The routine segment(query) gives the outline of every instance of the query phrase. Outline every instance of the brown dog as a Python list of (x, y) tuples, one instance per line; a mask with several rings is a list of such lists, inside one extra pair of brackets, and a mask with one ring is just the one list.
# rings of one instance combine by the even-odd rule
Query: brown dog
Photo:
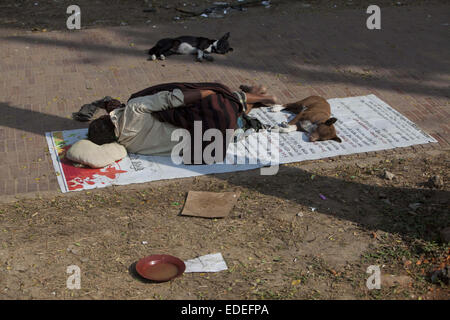
[(279, 132), (291, 132), (299, 130), (307, 132), (311, 142), (318, 141), (333, 140), (339, 142), (343, 142), (336, 134), (334, 123), (338, 120), (335, 118), (330, 118), (331, 114), (330, 104), (324, 98), (317, 96), (310, 96), (300, 101), (283, 105), (277, 105), (272, 107), (271, 112), (278, 112), (282, 110), (286, 110), (296, 114), (296, 116), (288, 123), (284, 122), (281, 126)]

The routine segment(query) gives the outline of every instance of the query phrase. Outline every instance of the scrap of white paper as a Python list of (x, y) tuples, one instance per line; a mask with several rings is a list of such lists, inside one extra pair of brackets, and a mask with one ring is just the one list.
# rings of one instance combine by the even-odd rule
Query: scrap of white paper
[(221, 253), (216, 253), (212, 254), (209, 254), (185, 261), (186, 268), (184, 273), (195, 272), (217, 272), (222, 271), (228, 269), (226, 263), (223, 258)]

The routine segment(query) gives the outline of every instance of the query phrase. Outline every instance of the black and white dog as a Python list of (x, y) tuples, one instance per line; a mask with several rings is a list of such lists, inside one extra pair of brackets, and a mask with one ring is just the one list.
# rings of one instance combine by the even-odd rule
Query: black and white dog
[(227, 32), (223, 37), (218, 40), (212, 40), (204, 37), (184, 36), (176, 38), (165, 38), (158, 41), (156, 45), (149, 50), (148, 53), (150, 55), (149, 60), (155, 60), (158, 58), (163, 60), (168, 56), (174, 54), (197, 54), (197, 61), (202, 61), (204, 60), (213, 61), (213, 58), (209, 55), (210, 53), (225, 54), (234, 50), (229, 45), (228, 39), (231, 33)]

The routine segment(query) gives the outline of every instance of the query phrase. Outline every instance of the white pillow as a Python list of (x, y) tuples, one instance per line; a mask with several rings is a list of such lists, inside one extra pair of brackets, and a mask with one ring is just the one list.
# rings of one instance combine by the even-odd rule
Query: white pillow
[(71, 146), (67, 152), (66, 156), (69, 160), (86, 165), (92, 168), (101, 168), (106, 166), (114, 162), (123, 158), (127, 155), (127, 151), (125, 147), (120, 144), (115, 142), (107, 144), (98, 145), (87, 139), (83, 139), (78, 141)]

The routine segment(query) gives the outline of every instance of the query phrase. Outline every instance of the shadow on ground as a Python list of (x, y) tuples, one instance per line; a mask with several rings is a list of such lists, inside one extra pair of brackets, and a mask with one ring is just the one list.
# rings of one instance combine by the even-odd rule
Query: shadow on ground
[[(1, 41), (41, 45), (65, 49), (77, 50), (89, 54), (81, 63), (94, 64), (102, 63), (119, 55), (135, 57), (145, 63), (146, 57), (143, 48), (148, 49), (160, 38), (174, 36), (174, 30), (180, 30), (176, 34), (200, 34), (214, 38), (227, 31), (231, 32), (230, 42), (236, 51), (226, 57), (216, 57), (214, 64), (239, 70), (255, 71), (286, 75), (289, 82), (298, 82), (318, 85), (347, 84), (412, 94), (421, 94), (438, 97), (449, 97), (450, 93), (444, 82), (448, 76), (447, 67), (450, 63), (448, 53), (448, 28), (445, 24), (447, 18), (443, 13), (448, 6), (437, 7), (429, 6), (426, 12), (417, 9), (387, 8), (383, 13), (383, 28), (379, 30), (368, 30), (365, 26), (366, 12), (345, 10), (335, 14), (308, 14), (299, 19), (294, 15), (284, 15), (271, 19), (267, 19), (270, 15), (248, 19), (227, 19), (222, 23), (211, 20), (197, 21), (188, 24), (188, 30), (183, 29), (183, 25), (160, 25), (157, 30), (146, 27), (110, 28), (117, 37), (134, 43), (136, 47), (130, 47), (128, 43), (121, 45), (104, 39), (91, 30), (84, 36), (78, 32), (74, 39), (59, 39), (38, 35), (23, 35), (11, 37), (3, 37)], [(189, 62), (185, 57), (171, 56), (166, 64), (173, 60)], [(431, 21), (425, 14), (429, 11), (433, 13)], [(210, 67), (205, 64), (204, 68), (207, 73)], [(209, 31), (205, 33), (205, 25)]]
[[(320, 175), (315, 175), (314, 180), (311, 179), (311, 173), (300, 168), (291, 166), (282, 166), (276, 176), (260, 176), (258, 170), (246, 172), (245, 178), (238, 174), (232, 174), (228, 177), (216, 174), (216, 177), (236, 186), (243, 187), (256, 191), (264, 195), (276, 197), (284, 200), (288, 203), (296, 203), (309, 208), (307, 211), (311, 212), (310, 208), (315, 208), (318, 212), (326, 214), (338, 219), (354, 222), (370, 230), (375, 231), (379, 230), (400, 235), (406, 239), (422, 239), (428, 241), (439, 241), (439, 230), (447, 227), (450, 220), (449, 202), (450, 192), (443, 190), (432, 189), (428, 187), (417, 188), (385, 186), (348, 181), (343, 179)], [(268, 219), (273, 218), (278, 212), (265, 214)], [(419, 207), (416, 212), (409, 205), (418, 203)], [(318, 194), (326, 194), (326, 200), (322, 200)], [(265, 205), (261, 203), (260, 210)]]
[(67, 130), (85, 127), (88, 125), (70, 119), (61, 117), (56, 115), (48, 114), (33, 110), (20, 108), (12, 105), (8, 102), (0, 102), (0, 112), (2, 115), (0, 118), (0, 127), (7, 127), (44, 136), (45, 132), (63, 130)]

